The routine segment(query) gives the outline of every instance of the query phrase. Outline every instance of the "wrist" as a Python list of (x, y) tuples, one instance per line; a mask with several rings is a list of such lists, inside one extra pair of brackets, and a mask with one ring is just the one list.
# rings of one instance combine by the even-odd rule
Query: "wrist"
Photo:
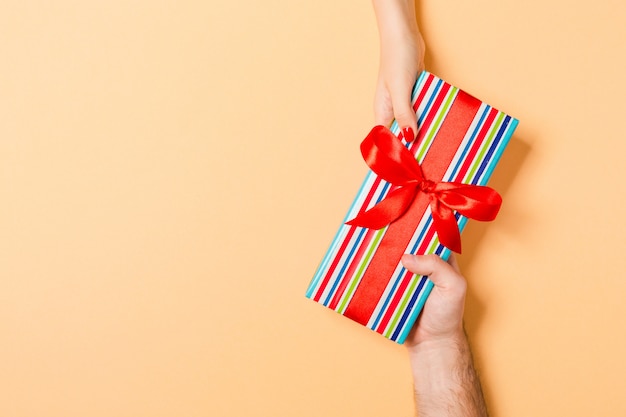
[(379, 37), (382, 45), (402, 44), (408, 42), (415, 43), (417, 39), (421, 36), (417, 23), (413, 20), (398, 19), (394, 21), (379, 22)]
[(480, 381), (474, 368), (472, 356), (467, 337), (462, 333), (443, 339), (432, 339), (412, 346), (409, 351), (413, 374), (416, 404), (422, 416), (448, 416), (464, 415), (476, 417), (487, 417), (487, 411), (481, 386)]
[(407, 347), (411, 360), (418, 359), (422, 357), (435, 357), (441, 355), (442, 352), (454, 352), (468, 345), (467, 338), (462, 327), (458, 329), (439, 336), (431, 336), (407, 346)]
[(471, 363), (471, 354), (468, 342), (464, 332), (461, 330), (442, 337), (425, 340), (408, 347), (409, 354), (413, 372), (416, 394), (424, 388), (431, 392), (438, 389), (449, 390), (450, 384), (457, 380), (460, 372), (467, 367), (468, 357)]

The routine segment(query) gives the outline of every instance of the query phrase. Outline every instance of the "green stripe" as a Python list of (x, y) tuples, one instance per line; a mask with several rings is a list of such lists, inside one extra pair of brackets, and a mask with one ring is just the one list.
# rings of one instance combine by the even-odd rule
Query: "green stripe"
[(356, 273), (351, 280), (349, 286), (347, 290), (342, 298), (341, 302), (337, 311), (342, 314), (344, 313), (347, 306), (348, 300), (351, 299), (352, 295), (356, 289), (357, 285), (365, 271), (366, 267), (374, 253), (387, 227), (377, 232), (373, 240), (370, 244), (369, 248)]
[(419, 294), (418, 298), (411, 314), (407, 320), (403, 329), (398, 335), (395, 341), (400, 344), (404, 343), (410, 331), (412, 326), (422, 309), (427, 299), (435, 285), (430, 280), (426, 279), (426, 281)]
[[(442, 123), (458, 92), (458, 87), (451, 87), (443, 104), (439, 109), (438, 115), (431, 125), (427, 134), (424, 140), (420, 145), (416, 159), (419, 161), (423, 160), (424, 155), (432, 142), (439, 127)], [(352, 296), (360, 279), (365, 272), (365, 268), (368, 264), (374, 252), (386, 229), (386, 228), (378, 231), (375, 236), (374, 240), (370, 244), (366, 255), (362, 261), (357, 272), (350, 281), (348, 288), (341, 301), (337, 311), (342, 314), (347, 307), (348, 301)]]
[[(409, 286), (405, 292), (400, 304), (397, 309), (398, 312), (404, 312), (409, 301), (419, 281), (414, 274)], [(388, 329), (384, 335), (386, 338), (390, 338), (393, 332), (397, 325), (397, 323), (400, 318), (402, 314), (396, 313), (393, 317), (392, 322), (388, 325)]]
[(489, 134), (487, 139), (482, 142), (481, 148), (478, 154), (475, 158), (474, 163), (470, 171), (465, 177), (469, 179), (465, 182), (471, 183), (474, 178), (476, 171), (480, 165), (480, 161), (484, 159), (485, 154), (490, 146), (493, 142), (495, 136), (500, 127), (505, 116), (505, 113), (500, 112), (495, 122), (492, 126), (492, 130)]
[(453, 87), (448, 91), (448, 96), (443, 104), (440, 108), (440, 112), (429, 130), (428, 134), (425, 138), (423, 143), (418, 152), (416, 159), (417, 159), (421, 164), (423, 160), (427, 150), (434, 139), (435, 135), (443, 121), (448, 112), (448, 111), (457, 95), (458, 89), (457, 87)]
[[(398, 322), (403, 314), (406, 306), (410, 299), (413, 294), (413, 290), (420, 280), (414, 274), (410, 288), (407, 289), (403, 298), (401, 302), (397, 308), (388, 329), (385, 333), (385, 337), (389, 338), (395, 330)], [(428, 254), (433, 254), (439, 244), (439, 240), (436, 234), (435, 234), (431, 243), (427, 249), (425, 253)]]
[[(501, 111), (493, 124), (491, 132), (481, 145), (481, 149), (475, 158), (470, 168), (468, 175), (466, 175), (467, 182), (471, 182), (481, 164), (486, 152), (492, 143), (496, 134), (500, 127), (505, 116)], [(393, 333), (396, 329), (397, 325), (403, 314), (415, 287), (419, 283), (419, 279), (415, 276), (413, 276), (411, 285), (405, 292), (401, 302), (397, 308), (392, 320), (388, 326), (388, 330), (384, 333), (385, 337), (390, 338)], [(437, 235), (435, 234), (431, 243), (425, 252), (427, 254), (434, 254), (439, 244), (439, 240)]]
[[(435, 135), (442, 123), (457, 95), (458, 91), (458, 87), (452, 87), (449, 91), (447, 97), (441, 107), (438, 115), (432, 125), (417, 155), (417, 159), (420, 163), (422, 162), (427, 150), (434, 139)], [(391, 336), (397, 325), (408, 302), (413, 291), (419, 280), (414, 276), (410, 285), (406, 290), (400, 304), (398, 305), (387, 330), (384, 335), (388, 338)], [(438, 244), (438, 239), (435, 234), (435, 238), (425, 253), (433, 254)]]
[[(498, 128), (494, 128), (487, 139), (483, 141), (479, 155), (474, 160), (470, 168), (470, 175), (465, 177), (468, 178), (467, 182), (471, 182), (483, 158), (486, 151), (492, 142), (496, 132), (497, 132)], [(403, 303), (398, 309), (393, 317), (392, 326), (385, 334), (388, 338), (395, 330), (396, 324), (401, 317), (404, 311), (405, 303)], [(434, 254), (439, 244), (439, 240), (437, 234), (435, 234), (432, 241), (425, 252), (427, 254)], [(496, 125), (499, 127), (505, 114), (501, 113), (497, 120)], [(404, 301), (408, 300), (407, 294), (411, 294), (411, 290), (406, 292)]]

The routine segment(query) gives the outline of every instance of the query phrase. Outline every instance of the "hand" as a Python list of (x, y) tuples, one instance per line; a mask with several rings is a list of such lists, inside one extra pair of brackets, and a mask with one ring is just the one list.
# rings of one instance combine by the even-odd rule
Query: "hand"
[(467, 285), (466, 281), (459, 271), (458, 264), (455, 257), (451, 255), (447, 263), (436, 255), (414, 256), (416, 255), (403, 255), (402, 263), (408, 270), (419, 275), (426, 275), (433, 282), (434, 286), (415, 325), (406, 342), (406, 346), (410, 349), (425, 343), (440, 343), (457, 342), (460, 338), (464, 339), (463, 322), (464, 305)]
[(467, 284), (461, 275), (455, 258), (451, 255), (448, 264), (436, 255), (417, 256), (403, 255), (402, 264), (413, 273), (427, 275), (434, 285), (421, 314), (405, 343), (408, 348), (414, 382), (415, 400), (420, 416), (455, 417), (455, 416), (484, 417), (488, 415), (480, 382), (475, 369), (469, 344), (464, 332), (462, 322)]
[(401, 130), (401, 135), (408, 141), (414, 140), (417, 130), (417, 120), (411, 104), (411, 93), (418, 74), (424, 67), (425, 44), (418, 28), (415, 16), (415, 6), (413, 0), (374, 0), (374, 7), (378, 23), (380, 38), (380, 61), (378, 79), (375, 93), (374, 106), (375, 123), (389, 126), (393, 119), (396, 119)]

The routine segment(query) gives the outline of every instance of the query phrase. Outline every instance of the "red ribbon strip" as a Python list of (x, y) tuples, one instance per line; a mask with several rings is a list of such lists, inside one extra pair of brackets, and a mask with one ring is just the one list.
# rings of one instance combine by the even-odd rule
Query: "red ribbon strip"
[(489, 221), (495, 219), (502, 202), (501, 196), (490, 187), (465, 184), (458, 182), (433, 182), (424, 177), (421, 167), (412, 154), (388, 128), (379, 125), (374, 127), (361, 144), (361, 152), (368, 166), (378, 175), (386, 181), (398, 187), (389, 193), (387, 197), (378, 204), (349, 221), (346, 224), (374, 229), (380, 229), (400, 218), (407, 210), (420, 192), (428, 195), (433, 219), (433, 225), (438, 235), (440, 243), (455, 252), (461, 253), (461, 239), (454, 211), (474, 220)]

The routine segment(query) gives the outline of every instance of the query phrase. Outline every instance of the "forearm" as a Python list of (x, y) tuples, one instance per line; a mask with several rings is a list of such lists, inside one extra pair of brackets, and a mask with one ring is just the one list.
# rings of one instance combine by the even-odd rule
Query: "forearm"
[(388, 125), (395, 119), (402, 131), (401, 135), (408, 141), (413, 141), (417, 132), (417, 123), (416, 116), (411, 104), (411, 92), (417, 76), (424, 68), (425, 44), (418, 28), (415, 12), (415, 0), (372, 0), (376, 17), (380, 39), (380, 64), (374, 103), (374, 113), (377, 124)]
[(488, 417), (480, 383), (474, 367), (470, 349), (465, 333), (460, 332), (454, 337), (443, 340), (427, 341), (411, 347), (409, 351), (414, 380), (416, 404), (419, 416), (424, 417), (436, 416), (441, 417)]

